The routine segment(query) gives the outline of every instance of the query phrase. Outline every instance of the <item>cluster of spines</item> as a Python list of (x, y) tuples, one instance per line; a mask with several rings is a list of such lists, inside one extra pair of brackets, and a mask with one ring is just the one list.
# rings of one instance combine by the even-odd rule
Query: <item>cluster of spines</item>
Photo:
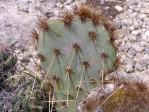
[[(64, 13), (61, 17), (62, 21), (64, 21), (64, 25), (67, 27), (71, 27), (72, 21), (74, 17), (75, 14), (79, 15), (80, 18), (82, 22), (84, 22), (88, 19), (91, 19), (94, 25), (97, 26), (101, 24), (103, 24), (105, 28), (109, 33), (109, 38), (113, 43), (115, 39), (116, 39), (117, 35), (115, 31), (116, 31), (116, 28), (115, 27), (108, 18), (102, 15), (101, 13), (94, 10), (89, 6), (78, 6), (74, 12), (69, 12), (69, 11)], [(43, 19), (39, 19), (39, 21), (37, 23), (37, 27), (38, 29), (46, 32), (47, 31), (50, 29), (50, 25), (47, 23), (47, 19), (45, 18), (41, 18)], [(34, 38), (39, 36), (32, 35), (33, 39)], [(36, 34), (34, 29), (33, 32), (35, 34)], [(36, 39), (38, 39), (37, 37)]]

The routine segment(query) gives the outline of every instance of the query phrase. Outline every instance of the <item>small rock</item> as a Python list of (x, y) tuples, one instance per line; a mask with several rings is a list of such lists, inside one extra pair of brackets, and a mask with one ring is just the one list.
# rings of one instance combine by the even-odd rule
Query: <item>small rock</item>
[(147, 31), (146, 30), (145, 35), (149, 37), (149, 31)]
[(136, 35), (140, 34), (139, 33), (139, 32), (135, 30), (131, 32), (131, 34)]
[(29, 61), (34, 63), (35, 61), (31, 58), (30, 57)]
[(125, 25), (127, 25), (127, 23), (128, 21), (124, 19), (125, 20), (121, 20), (120, 22)]
[(134, 61), (133, 63), (132, 59), (130, 59), (126, 58), (124, 62), (125, 66), (126, 65), (134, 66)]
[(147, 67), (149, 64), (149, 55), (147, 54), (145, 54), (145, 56), (144, 54), (140, 60), (140, 64), (144, 67), (147, 68)]
[(59, 11), (57, 10), (55, 10), (54, 13), (55, 16), (59, 16)]
[(16, 54), (20, 53), (20, 50), (16, 50), (14, 51)]
[(132, 48), (128, 50), (128, 55), (131, 59), (132, 58), (136, 55), (136, 53), (135, 49)]
[(146, 41), (148, 42), (149, 38), (148, 39), (147, 35), (142, 34), (141, 39), (141, 40)]
[(131, 30), (134, 30), (134, 27), (132, 26), (128, 28)]
[(136, 41), (138, 37), (135, 35), (133, 35), (131, 34), (127, 36), (129, 40), (134, 42), (135, 41)]
[(38, 53), (35, 51), (33, 51), (32, 54), (33, 57), (37, 57)]
[(149, 44), (147, 42), (143, 41), (141, 41), (140, 44), (141, 47), (145, 47)]
[(136, 4), (140, 1), (138, 0), (126, 0), (128, 5), (131, 5), (129, 6), (134, 5), (138, 5)]
[(65, 8), (66, 10), (73, 11), (73, 7), (69, 6), (71, 5), (66, 5)]
[(119, 29), (121, 30), (117, 30), (117, 32), (119, 36), (119, 37), (123, 37), (129, 34), (130, 30), (128, 29)]
[(134, 17), (135, 19), (138, 14), (137, 12), (133, 12), (130, 16), (130, 18), (132, 18), (133, 19)]
[(131, 46), (138, 52), (142, 52), (144, 49), (144, 47), (140, 47), (139, 45), (135, 44)]
[(135, 68), (137, 71), (143, 71), (143, 67), (138, 63), (136, 63)]
[(145, 53), (148, 54), (149, 54), (149, 48), (145, 48)]
[(149, 72), (149, 65), (147, 70), (145, 70), (145, 72), (148, 76)]
[(19, 57), (21, 56), (17, 57), (17, 58), (19, 61), (23, 60), (23, 57)]
[(148, 15), (144, 14), (139, 14), (138, 17), (140, 19), (142, 19), (146, 17)]
[(56, 6), (59, 8), (63, 8), (64, 6), (64, 5), (60, 3), (56, 3)]
[(116, 4), (115, 9), (120, 12), (124, 10), (123, 9), (121, 6), (117, 5)]
[(136, 62), (140, 62), (139, 61), (142, 57), (141, 53), (136, 53), (135, 58), (134, 56), (134, 61)]
[(145, 32), (147, 30), (145, 29), (141, 29), (141, 32)]
[(129, 65), (126, 65), (125, 67), (125, 71), (128, 73), (132, 73), (134, 70), (133, 66)]
[(113, 24), (115, 25), (117, 29), (120, 29), (122, 24), (121, 25), (121, 21), (119, 20), (113, 20)]

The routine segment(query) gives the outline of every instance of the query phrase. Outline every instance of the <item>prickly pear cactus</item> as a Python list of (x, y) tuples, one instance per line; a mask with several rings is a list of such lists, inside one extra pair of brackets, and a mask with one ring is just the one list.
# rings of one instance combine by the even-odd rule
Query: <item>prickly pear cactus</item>
[(42, 67), (45, 71), (46, 75), (44, 81), (45, 79), (49, 81), (53, 87), (53, 92), (54, 96), (52, 97), (52, 101), (56, 102), (57, 107), (57, 111), (63, 112), (71, 112), (75, 111), (76, 106), (77, 102), (81, 99), (93, 88), (100, 85), (104, 78), (105, 72), (110, 72), (115, 69), (116, 49), (113, 44), (114, 36), (114, 27), (107, 21), (105, 21), (101, 14), (99, 14), (93, 10), (86, 6), (81, 6), (76, 9), (73, 14), (68, 12), (58, 19), (40, 19), (38, 23), (39, 34), (35, 31), (32, 32), (32, 36), (37, 39), (37, 47), (40, 58), (42, 62)]

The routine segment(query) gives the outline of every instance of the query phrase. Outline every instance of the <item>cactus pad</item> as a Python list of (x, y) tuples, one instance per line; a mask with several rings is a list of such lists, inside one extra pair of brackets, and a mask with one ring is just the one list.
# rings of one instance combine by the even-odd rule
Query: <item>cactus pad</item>
[[(54, 94), (53, 98), (56, 103), (58, 111), (71, 112), (75, 111), (75, 104), (89, 92), (93, 88), (100, 85), (104, 76), (105, 71), (112, 72), (115, 68), (115, 63), (116, 55), (117, 51), (112, 41), (114, 37), (113, 36), (113, 31), (109, 28), (113, 29), (109, 26), (104, 26), (105, 22), (102, 22), (102, 19), (100, 19), (101, 14), (98, 14), (89, 8), (85, 6), (86, 7), (81, 7), (77, 9), (74, 13), (66, 13), (58, 19), (44, 19), (39, 21), (38, 26), (39, 30), (37, 46), (38, 52), (42, 62), (42, 67), (44, 71), (45, 69), (46, 78), (52, 85), (54, 88)], [(35, 31), (32, 35), (37, 38)]]

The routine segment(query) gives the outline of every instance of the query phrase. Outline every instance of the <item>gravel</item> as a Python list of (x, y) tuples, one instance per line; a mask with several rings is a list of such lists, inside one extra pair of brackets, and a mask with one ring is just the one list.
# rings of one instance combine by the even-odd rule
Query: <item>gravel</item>
[[(119, 23), (118, 27), (121, 26), (121, 27), (118, 31), (119, 34), (122, 34), (119, 39), (119, 46), (124, 52), (128, 54), (128, 55), (131, 60), (129, 61), (126, 60), (129, 58), (122, 53), (119, 54), (123, 55), (123, 59), (122, 60), (124, 61), (123, 65), (122, 65), (126, 75), (129, 76), (130, 74), (130, 73), (134, 75), (138, 74), (141, 76), (145, 76), (149, 74), (149, 68), (148, 70), (149, 62), (149, 33), (148, 29), (149, 19), (149, 1), (145, 0), (128, 0), (127, 4), (128, 8), (122, 13), (118, 16), (116, 18), (114, 21), (114, 22)], [(128, 32), (125, 31), (127, 28)], [(132, 61), (133, 63), (133, 64), (129, 62)]]

